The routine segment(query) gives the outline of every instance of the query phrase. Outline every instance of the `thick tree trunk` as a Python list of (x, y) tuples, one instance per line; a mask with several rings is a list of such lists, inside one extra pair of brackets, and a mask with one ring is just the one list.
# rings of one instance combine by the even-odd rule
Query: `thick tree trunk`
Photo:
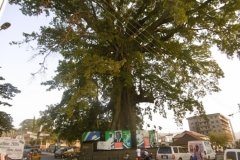
[(134, 101), (135, 91), (126, 89), (127, 88), (123, 88), (121, 93), (119, 93), (117, 97), (117, 101), (115, 102), (113, 112), (113, 116), (111, 128), (113, 130), (135, 130), (136, 128), (136, 116), (135, 112), (136, 102)]

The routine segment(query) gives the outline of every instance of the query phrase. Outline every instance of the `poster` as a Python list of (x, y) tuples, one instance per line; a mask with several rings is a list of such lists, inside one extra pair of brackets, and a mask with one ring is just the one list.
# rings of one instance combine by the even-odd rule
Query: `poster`
[(150, 146), (151, 148), (155, 146), (155, 131), (151, 130), (149, 130), (149, 136)]
[(131, 131), (129, 130), (126, 130), (122, 131), (123, 145), (123, 149), (130, 149), (131, 147)]
[(6, 155), (7, 154), (9, 158), (14, 159), (22, 159), (23, 155), (24, 145), (25, 145), (25, 141), (20, 139), (14, 139), (4, 138), (0, 138), (0, 153), (4, 155)]
[(105, 131), (105, 141), (109, 142), (111, 145), (111, 149), (114, 149), (114, 131)]
[(111, 143), (107, 141), (98, 141), (97, 144), (97, 150), (111, 150)]
[(149, 131), (147, 130), (143, 130), (144, 142), (144, 148), (150, 148), (150, 142), (149, 135)]
[(82, 136), (82, 142), (89, 141), (96, 141), (100, 140), (100, 131), (92, 131), (88, 132), (84, 132)]
[(114, 149), (123, 149), (123, 144), (122, 131), (120, 130), (116, 130), (118, 131), (114, 131)]
[(143, 130), (136, 130), (136, 139), (137, 147), (144, 148), (144, 135)]

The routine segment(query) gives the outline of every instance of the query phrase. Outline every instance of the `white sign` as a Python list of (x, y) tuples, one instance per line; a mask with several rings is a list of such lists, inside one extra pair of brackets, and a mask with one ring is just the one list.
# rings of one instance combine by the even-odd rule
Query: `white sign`
[(24, 140), (18, 139), (1, 138), (0, 139), (0, 153), (4, 155), (6, 155), (6, 154), (12, 159), (22, 159), (23, 153), (25, 142)]
[(97, 150), (111, 150), (111, 143), (110, 143), (107, 141), (98, 141), (97, 144)]

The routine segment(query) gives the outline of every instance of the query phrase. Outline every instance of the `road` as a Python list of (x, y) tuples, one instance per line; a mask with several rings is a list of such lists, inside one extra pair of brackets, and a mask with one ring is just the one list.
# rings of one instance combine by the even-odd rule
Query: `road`
[[(56, 160), (53, 155), (53, 153), (43, 152), (42, 151), (42, 156), (41, 160)], [(57, 159), (60, 160), (62, 159)]]

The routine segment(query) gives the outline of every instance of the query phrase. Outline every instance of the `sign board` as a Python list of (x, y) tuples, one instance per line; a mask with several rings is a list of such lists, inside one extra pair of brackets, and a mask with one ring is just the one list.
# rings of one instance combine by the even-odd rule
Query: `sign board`
[(111, 150), (111, 142), (103, 141), (98, 141), (97, 144), (97, 150)]
[(22, 159), (23, 155), (24, 145), (25, 145), (25, 141), (20, 139), (14, 139), (4, 138), (0, 138), (0, 153), (4, 155), (6, 155), (7, 154), (9, 158), (14, 159)]

